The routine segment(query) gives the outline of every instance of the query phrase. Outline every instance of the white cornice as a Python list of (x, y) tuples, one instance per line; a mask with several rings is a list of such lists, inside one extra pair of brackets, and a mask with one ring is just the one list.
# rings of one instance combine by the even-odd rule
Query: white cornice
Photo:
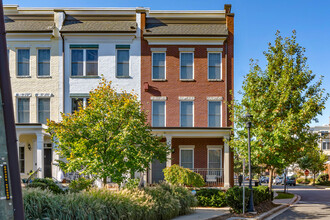
[(144, 38), (148, 41), (149, 45), (223, 45), (223, 44), (226, 39), (226, 37), (183, 37), (185, 36), (179, 37), (167, 37), (145, 36)]
[(22, 97), (27, 98), (32, 96), (32, 94), (30, 93), (16, 93), (15, 96), (18, 97)]
[(219, 96), (211, 96), (207, 97), (207, 100), (210, 101), (222, 101), (223, 99), (223, 97)]
[(193, 96), (180, 96), (177, 98), (181, 101), (194, 101), (195, 99), (195, 97)]
[(149, 98), (153, 101), (166, 101), (167, 99), (167, 97), (165, 96), (152, 96)]

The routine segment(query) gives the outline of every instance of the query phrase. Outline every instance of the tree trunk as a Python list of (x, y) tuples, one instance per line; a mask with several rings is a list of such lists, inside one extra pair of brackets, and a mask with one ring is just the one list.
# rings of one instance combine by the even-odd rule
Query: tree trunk
[(313, 187), (315, 184), (315, 173), (313, 173)]
[(103, 188), (105, 188), (107, 183), (107, 178), (105, 178), (107, 177), (103, 178)]
[(270, 171), (269, 174), (269, 189), (271, 193), (272, 189), (272, 184), (273, 180), (272, 182), (273, 176), (273, 172), (274, 172), (273, 168), (270, 168), (269, 171)]

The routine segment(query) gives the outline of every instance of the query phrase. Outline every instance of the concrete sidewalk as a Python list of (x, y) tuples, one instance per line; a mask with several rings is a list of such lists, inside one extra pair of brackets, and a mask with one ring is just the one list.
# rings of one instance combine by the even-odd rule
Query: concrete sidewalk
[(220, 216), (230, 213), (229, 211), (229, 207), (217, 208), (213, 208), (197, 207), (195, 210), (195, 212), (191, 214), (177, 217), (171, 220), (204, 220)]

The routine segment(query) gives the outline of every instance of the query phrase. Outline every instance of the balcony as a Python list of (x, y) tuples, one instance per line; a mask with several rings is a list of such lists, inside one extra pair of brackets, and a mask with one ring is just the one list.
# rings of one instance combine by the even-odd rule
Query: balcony
[(224, 172), (222, 168), (195, 168), (192, 170), (196, 173), (200, 174), (203, 178), (205, 182), (205, 186), (208, 187), (223, 187), (224, 185)]

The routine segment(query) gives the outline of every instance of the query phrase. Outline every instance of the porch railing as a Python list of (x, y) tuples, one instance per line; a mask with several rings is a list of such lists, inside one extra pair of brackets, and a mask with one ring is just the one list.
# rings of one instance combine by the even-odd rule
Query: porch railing
[(222, 187), (224, 183), (224, 173), (222, 168), (194, 168), (193, 170), (195, 173), (199, 173), (203, 178), (205, 182), (207, 187)]

